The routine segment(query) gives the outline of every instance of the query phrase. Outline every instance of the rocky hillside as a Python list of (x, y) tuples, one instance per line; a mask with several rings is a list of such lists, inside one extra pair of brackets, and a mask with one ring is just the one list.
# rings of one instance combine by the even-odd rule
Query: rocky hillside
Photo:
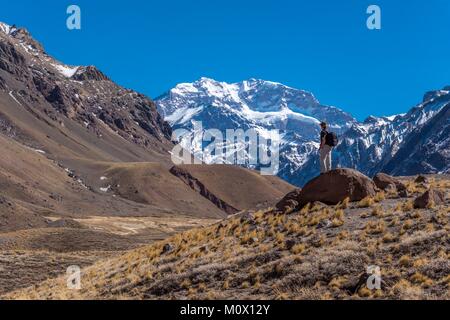
[[(449, 200), (450, 181), (448, 176), (406, 178), (400, 181), (382, 174), (373, 181), (357, 172), (343, 170), (330, 173), (312, 181), (300, 192), (291, 193), (274, 209), (242, 212), (214, 225), (185, 232), (155, 244), (134, 250), (120, 256), (104, 260), (84, 269), (81, 290), (67, 290), (65, 277), (49, 280), (33, 287), (7, 294), (4, 298), (13, 299), (191, 299), (449, 299), (450, 274), (449, 253)], [(342, 188), (329, 195), (330, 206), (316, 201), (305, 205), (301, 201), (328, 180), (337, 179)], [(371, 279), (374, 270), (379, 270), (379, 288)], [(428, 189), (434, 190), (423, 195), (434, 193), (431, 197), (418, 197)]]
[[(163, 151), (171, 137), (171, 128), (159, 115), (153, 102), (145, 96), (134, 91), (125, 89), (117, 85), (94, 66), (68, 66), (47, 55), (42, 46), (30, 36), (26, 29), (19, 29), (2, 24), (0, 35), (0, 89), (12, 100), (37, 116), (51, 120), (59, 127), (69, 127), (75, 125), (84, 127), (89, 134), (101, 137), (108, 133), (117, 135), (117, 137), (150, 150), (155, 150)], [(3, 113), (2, 117), (6, 123), (9, 115)], [(14, 131), (14, 128), (4, 128), (3, 130)]]
[(403, 175), (412, 173), (431, 172), (435, 172), (446, 173), (450, 172), (450, 97), (449, 102), (433, 117), (424, 125), (417, 128), (408, 135), (404, 143), (396, 154), (383, 168), (386, 171), (398, 175)]

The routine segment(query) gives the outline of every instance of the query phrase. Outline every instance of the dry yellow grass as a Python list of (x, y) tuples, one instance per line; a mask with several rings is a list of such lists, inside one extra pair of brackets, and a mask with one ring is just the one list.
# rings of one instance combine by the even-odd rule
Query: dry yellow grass
[(298, 245), (294, 245), (291, 249), (291, 252), (294, 254), (299, 254), (303, 253), (306, 249), (306, 246), (303, 244), (296, 244)]
[(382, 192), (379, 192), (375, 195), (374, 200), (374, 201), (378, 203), (384, 201), (386, 199), (385, 192), (381, 191)]
[(414, 208), (414, 206), (413, 201), (407, 201), (403, 204), (402, 209), (402, 211), (405, 212), (409, 212), (413, 210)]
[(384, 233), (386, 229), (386, 225), (384, 221), (382, 220), (378, 221), (370, 221), (367, 223), (366, 228), (365, 228), (368, 234), (380, 234)]
[(407, 255), (403, 255), (399, 260), (399, 265), (403, 267), (408, 267), (412, 265), (412, 261), (411, 257)]
[(361, 208), (367, 208), (372, 206), (375, 202), (373, 198), (371, 197), (367, 197), (363, 199), (358, 203), (358, 207)]
[[(255, 299), (296, 298), (325, 298), (329, 299), (376, 298), (386, 299), (423, 298), (433, 289), (442, 298), (446, 294), (437, 290), (450, 280), (441, 274), (434, 276), (426, 266), (437, 266), (450, 256), (445, 247), (446, 223), (449, 213), (445, 210), (430, 212), (422, 209), (420, 216), (414, 215), (416, 211), (404, 212), (402, 201), (398, 199), (402, 209), (388, 215), (379, 213), (393, 210), (396, 200), (382, 200), (368, 210), (369, 216), (365, 219), (360, 218), (361, 208), (357, 205), (341, 204), (331, 207), (318, 206), (315, 211), (303, 210), (287, 215), (279, 215), (266, 211), (254, 215), (256, 223), (243, 223), (238, 215), (213, 226), (192, 230), (100, 263), (84, 270), (87, 279), (86, 286), (79, 292), (66, 292), (63, 278), (47, 281), (31, 291), (16, 292), (13, 296), (51, 298), (59, 297), (78, 298), (116, 298), (120, 296), (128, 298), (145, 293), (151, 299), (175, 298), (206, 299), (217, 297), (224, 299), (250, 298)], [(368, 265), (374, 263), (380, 266), (386, 279), (392, 279), (382, 291), (368, 291), (363, 287), (354, 294), (343, 288), (345, 283), (365, 272)], [(162, 254), (162, 249), (167, 242), (175, 246), (172, 252)], [(209, 250), (199, 250), (206, 245)], [(303, 282), (305, 278), (316, 280)], [(431, 224), (433, 229), (427, 228)]]

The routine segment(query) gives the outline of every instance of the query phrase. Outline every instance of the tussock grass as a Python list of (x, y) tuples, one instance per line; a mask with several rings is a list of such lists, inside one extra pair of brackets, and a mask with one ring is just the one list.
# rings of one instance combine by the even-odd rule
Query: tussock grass
[(373, 206), (375, 202), (373, 197), (366, 197), (359, 202), (357, 206), (360, 208), (367, 208)]

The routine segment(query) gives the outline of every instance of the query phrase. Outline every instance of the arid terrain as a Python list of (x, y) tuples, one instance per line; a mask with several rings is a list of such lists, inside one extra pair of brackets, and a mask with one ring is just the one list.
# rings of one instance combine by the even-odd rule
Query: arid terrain
[[(415, 177), (402, 178), (410, 196), (401, 199), (395, 191), (378, 191), (375, 195), (356, 202), (345, 200), (334, 206), (328, 206), (321, 203), (310, 204), (299, 210), (281, 212), (273, 209), (241, 212), (217, 223), (179, 233), (167, 239), (111, 257), (106, 256), (82, 270), (82, 290), (67, 290), (65, 277), (48, 280), (32, 287), (8, 293), (4, 298), (15, 299), (244, 299), (360, 299), (370, 298), (391, 299), (450, 299), (450, 260), (449, 225), (450, 209), (449, 202), (450, 180), (448, 176), (428, 176), (427, 184), (414, 182)], [(440, 205), (430, 205), (423, 209), (414, 209), (414, 199), (429, 188), (445, 192), (446, 202)], [(381, 288), (376, 290), (367, 289), (368, 266), (379, 266), (381, 276)]]
[[(301, 190), (277, 177), (263, 176), (259, 172), (232, 165), (174, 165), (171, 155), (175, 143), (171, 127), (159, 114), (153, 101), (140, 93), (119, 86), (94, 66), (68, 66), (49, 56), (41, 45), (24, 29), (0, 23), (0, 205), (0, 297), (6, 299), (342, 299), (352, 298), (427, 299), (449, 298), (449, 201), (450, 179), (448, 175), (428, 175), (417, 180), (415, 176), (396, 178), (382, 176), (378, 183), (354, 170), (340, 169), (314, 179)], [(71, 266), (82, 267), (81, 290), (68, 290), (66, 270)], [(368, 266), (379, 266), (382, 278), (380, 290), (368, 290)], [(420, 209), (414, 204), (423, 193)], [(448, 105), (441, 117), (447, 117)]]
[(170, 153), (174, 145), (171, 128), (160, 116), (151, 100), (142, 94), (119, 86), (93, 66), (68, 66), (49, 56), (41, 44), (31, 37), (27, 30), (0, 23), (0, 142), (2, 149), (0, 156), (0, 293), (10, 292), (65, 273), (70, 265), (88, 266), (101, 259), (161, 240), (189, 229), (209, 225), (239, 211), (273, 205), (288, 192), (294, 187), (278, 178), (264, 177), (253, 171), (231, 166), (196, 166), (188, 169), (174, 166)]

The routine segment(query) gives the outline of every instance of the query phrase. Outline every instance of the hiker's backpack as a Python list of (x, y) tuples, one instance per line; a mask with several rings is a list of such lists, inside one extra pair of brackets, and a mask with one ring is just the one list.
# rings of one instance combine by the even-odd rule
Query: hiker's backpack
[(327, 146), (336, 147), (338, 144), (338, 138), (336, 134), (337, 133), (332, 132), (328, 132), (326, 136), (325, 142)]

